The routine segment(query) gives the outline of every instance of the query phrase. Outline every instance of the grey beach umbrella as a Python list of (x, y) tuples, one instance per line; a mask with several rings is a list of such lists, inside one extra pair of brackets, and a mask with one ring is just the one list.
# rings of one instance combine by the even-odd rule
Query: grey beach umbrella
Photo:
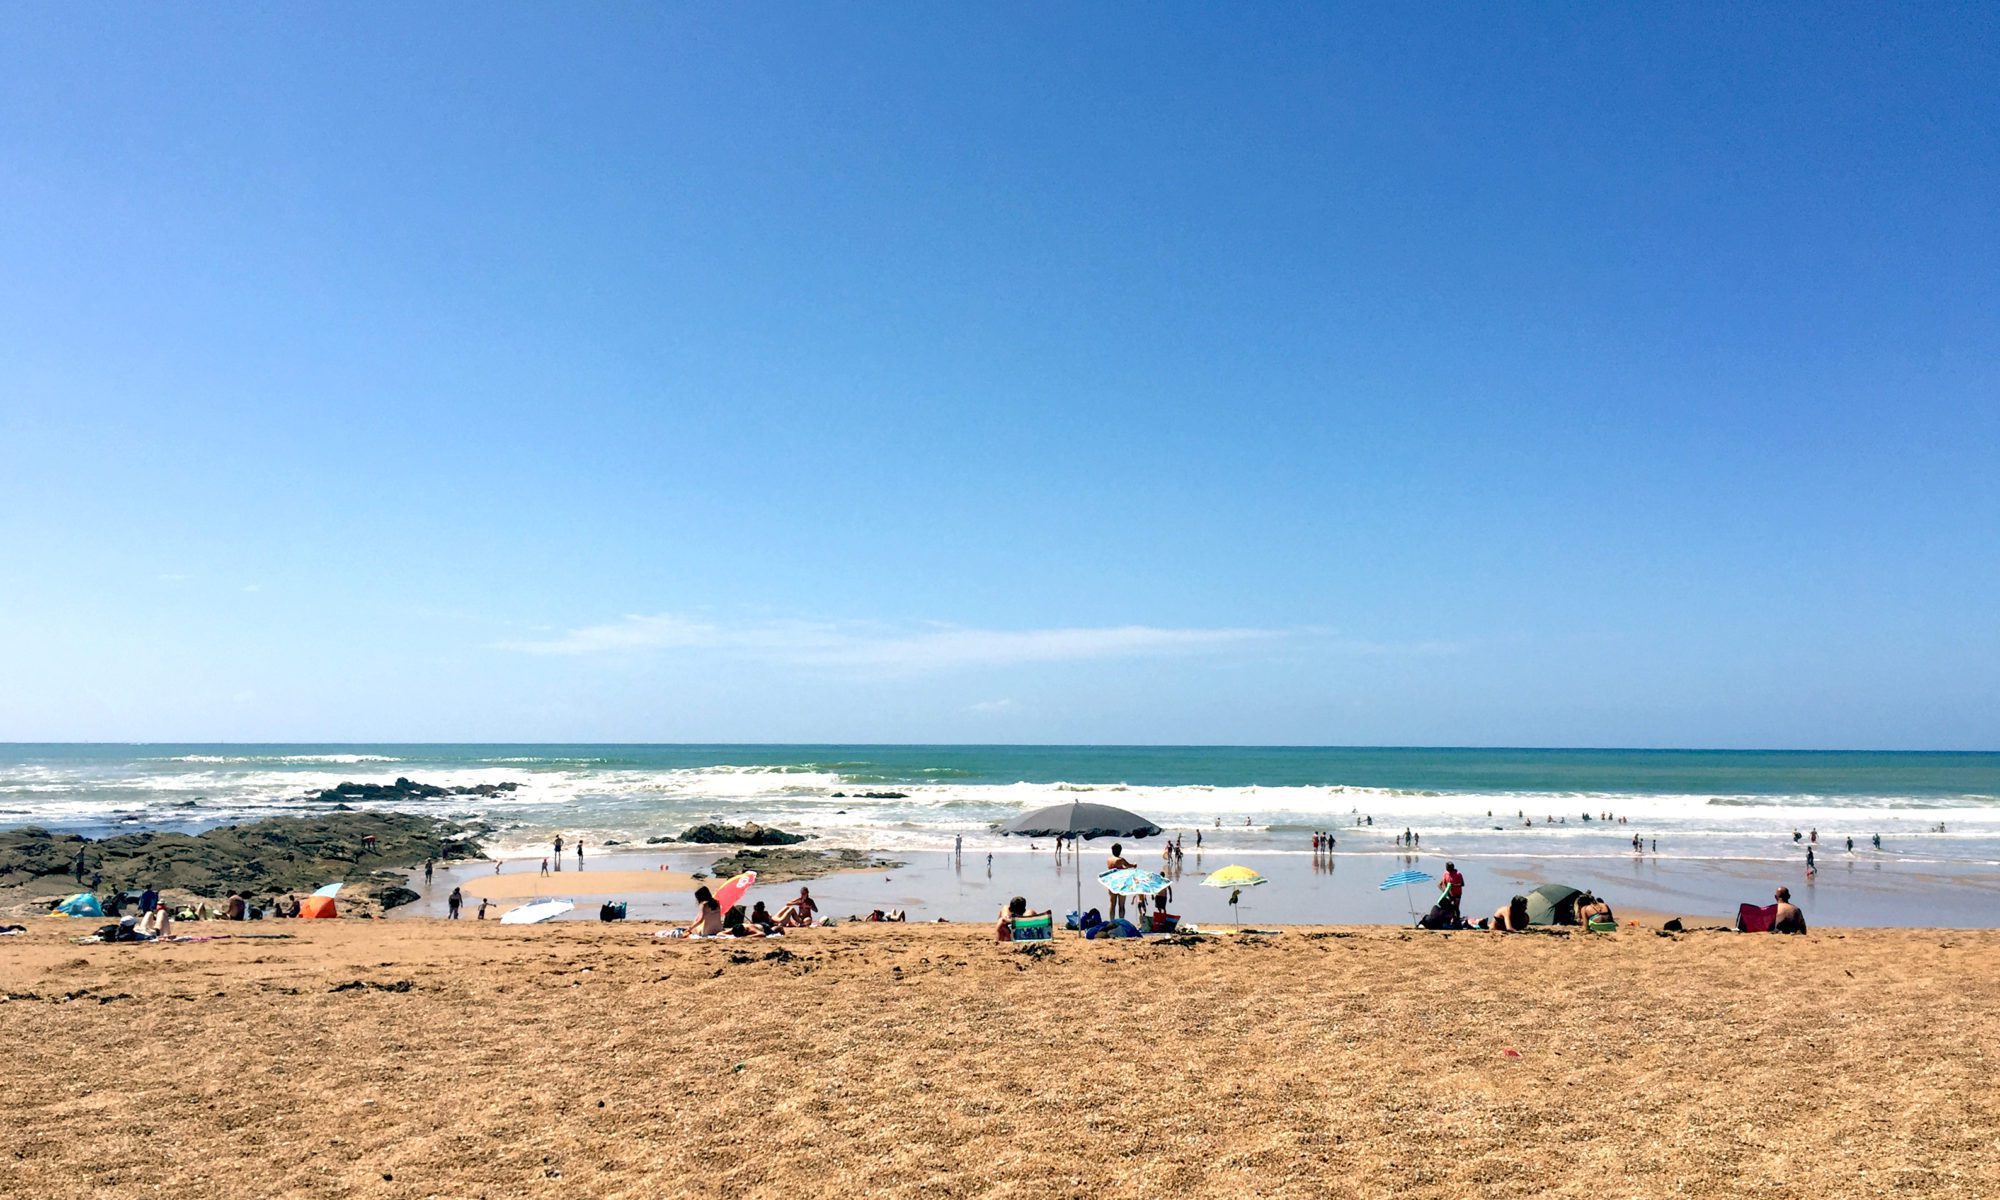
[[(998, 832), (1004, 835), (1031, 837), (1065, 837), (1089, 840), (1101, 837), (1130, 838), (1157, 837), (1163, 830), (1148, 819), (1114, 806), (1078, 800), (1070, 803), (1053, 805), (1027, 813), (999, 825)], [(1077, 912), (1081, 912), (1081, 862), (1077, 866)]]

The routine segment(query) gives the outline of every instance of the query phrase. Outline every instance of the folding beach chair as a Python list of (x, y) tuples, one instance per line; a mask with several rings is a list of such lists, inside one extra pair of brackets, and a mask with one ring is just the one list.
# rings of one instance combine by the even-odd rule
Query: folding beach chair
[(1051, 940), (1053, 924), (1051, 915), (1044, 915), (1039, 917), (1029, 918), (1014, 918), (1010, 920), (1013, 942)]

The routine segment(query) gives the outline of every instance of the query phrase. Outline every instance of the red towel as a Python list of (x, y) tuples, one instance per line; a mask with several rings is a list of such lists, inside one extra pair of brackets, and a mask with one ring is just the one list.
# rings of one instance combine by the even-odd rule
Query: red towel
[(1761, 907), (1746, 903), (1739, 906), (1739, 910), (1737, 926), (1739, 931), (1756, 933), (1769, 932), (1776, 918), (1778, 908), (1775, 904)]

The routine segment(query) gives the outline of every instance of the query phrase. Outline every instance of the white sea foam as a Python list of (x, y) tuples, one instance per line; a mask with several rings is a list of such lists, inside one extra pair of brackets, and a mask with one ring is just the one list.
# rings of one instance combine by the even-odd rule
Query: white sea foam
[[(503, 853), (539, 855), (554, 832), (635, 843), (706, 820), (757, 821), (812, 834), (820, 843), (915, 851), (948, 847), (958, 835), (997, 853), (1022, 848), (1017, 840), (992, 837), (992, 826), (1025, 810), (1078, 800), (1105, 802), (1143, 814), (1192, 844), (1197, 828), (1220, 844), (1250, 850), (1297, 850), (1314, 829), (1333, 830), (1346, 852), (1393, 853), (1391, 839), (1407, 825), (1423, 833), (1426, 849), (1467, 855), (1519, 853), (1597, 857), (1625, 852), (1632, 833), (1658, 838), (1669, 853), (1782, 859), (1802, 853), (1790, 830), (1822, 827), (1820, 849), (1832, 857), (1834, 841), (1881, 832), (1903, 852), (1948, 862), (1986, 862), (2000, 856), (2000, 803), (1984, 796), (1942, 801), (1908, 797), (1734, 796), (1600, 792), (1448, 792), (1345, 786), (1146, 785), (1115, 782), (886, 783), (867, 764), (839, 762), (658, 768), (614, 767), (599, 757), (527, 756), (483, 760), (478, 766), (436, 765), (389, 755), (301, 754), (276, 756), (195, 755), (58, 768), (42, 763), (0, 764), (0, 818), (55, 827), (200, 824), (314, 810), (310, 795), (344, 781), (386, 783), (399, 774), (447, 787), (515, 782), (513, 792), (416, 802), (422, 811), (493, 821)], [(358, 808), (409, 808), (412, 801), (347, 802)], [(1625, 816), (1630, 825), (1582, 820), (1585, 813)]]

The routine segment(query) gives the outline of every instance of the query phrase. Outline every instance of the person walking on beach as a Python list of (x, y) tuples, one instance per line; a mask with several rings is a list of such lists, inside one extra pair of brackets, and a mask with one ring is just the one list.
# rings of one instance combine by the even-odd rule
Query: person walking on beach
[(455, 920), (460, 919), (463, 900), (461, 888), (454, 886), (448, 897), (448, 919)]
[(478, 920), (485, 920), (489, 906), (489, 901), (483, 897), (476, 914)]
[[(1122, 843), (1113, 843), (1111, 855), (1106, 860), (1106, 870), (1134, 869), (1135, 864), (1122, 857)], [(1116, 919), (1124, 917), (1126, 913), (1126, 897), (1114, 892), (1108, 892), (1109, 898), (1108, 906), (1110, 919)]]
[(575, 852), (579, 870), (583, 870), (584, 850), (584, 844), (583, 840), (579, 838), (575, 845)]
[(1809, 844), (1806, 850), (1806, 868), (1808, 876), (1816, 874), (1816, 866), (1814, 850)]
[(1854, 841), (1850, 834), (1846, 839), (1846, 852), (1852, 854), (1854, 850)]
[(424, 865), (424, 876), (427, 886), (432, 882), (435, 863), (435, 858), (426, 858)]
[(549, 857), (544, 857), (541, 861), (540, 876), (545, 877), (550, 875)]
[(86, 851), (79, 848), (74, 864), (74, 873), (76, 882), (81, 885), (85, 880), (86, 863)]
[(1197, 829), (1196, 833), (1197, 841), (1197, 850), (1199, 852), (1203, 844), (1203, 835), (1201, 830)]
[(962, 847), (963, 839), (962, 834), (957, 834), (954, 839), (954, 849), (953, 853), (955, 858), (962, 856)]

